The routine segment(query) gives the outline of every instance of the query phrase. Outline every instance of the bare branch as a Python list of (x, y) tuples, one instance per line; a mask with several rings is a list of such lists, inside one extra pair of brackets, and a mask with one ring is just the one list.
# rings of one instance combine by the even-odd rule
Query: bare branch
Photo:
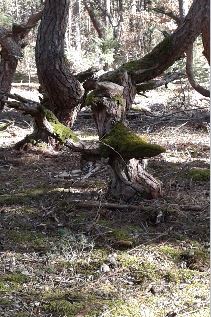
[(194, 89), (199, 93), (206, 97), (210, 97), (210, 91), (204, 88), (198, 84), (196, 82), (194, 77), (193, 68), (193, 43), (186, 51), (186, 56), (187, 54), (186, 61), (186, 71), (189, 82)]
[(151, 10), (157, 13), (165, 15), (169, 17), (175, 21), (177, 25), (180, 25), (182, 21), (181, 18), (172, 11), (166, 11), (164, 7), (154, 7), (156, 8), (152, 8)]
[(185, 74), (181, 72), (177, 72), (172, 74), (170, 73), (166, 74), (159, 79), (151, 80), (147, 82), (136, 85), (136, 89), (138, 93), (143, 92), (157, 88), (164, 85), (166, 86), (168, 83), (172, 82), (177, 79), (179, 79), (185, 76)]

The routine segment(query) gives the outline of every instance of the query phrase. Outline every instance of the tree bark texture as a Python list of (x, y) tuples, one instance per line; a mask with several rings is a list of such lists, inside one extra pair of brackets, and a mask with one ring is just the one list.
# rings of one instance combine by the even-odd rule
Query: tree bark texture
[(78, 105), (80, 102), (83, 95), (83, 89), (79, 81), (73, 76), (64, 56), (64, 45), (65, 33), (68, 19), (70, 0), (46, 0), (43, 15), (38, 33), (36, 49), (36, 62), (39, 81), (43, 89), (49, 98), (49, 108), (59, 119), (62, 122), (69, 126), (73, 124)]
[[(109, 148), (108, 154), (106, 155), (109, 159), (108, 163), (109, 163), (111, 175), (111, 179), (108, 193), (117, 198), (127, 200), (134, 196), (137, 193), (141, 194), (146, 193), (148, 194), (148, 198), (156, 198), (162, 195), (161, 185), (160, 181), (156, 180), (152, 175), (145, 171), (142, 159), (129, 158), (128, 156), (120, 153), (113, 147), (108, 145), (104, 139), (110, 134), (112, 130), (118, 123), (126, 125), (125, 117), (126, 113), (126, 102), (124, 96), (124, 87), (110, 82), (98, 82), (95, 90), (87, 97), (89, 100), (91, 105), (94, 118), (97, 126), (99, 138), (102, 145)], [(130, 145), (134, 146), (134, 140), (132, 137)], [(120, 143), (125, 141), (120, 139)]]
[(7, 98), (5, 94), (9, 93), (11, 89), (11, 86), (14, 75), (15, 74), (19, 59), (22, 57), (23, 52), (23, 48), (27, 45), (26, 38), (31, 29), (35, 27), (42, 15), (42, 12), (38, 12), (38, 13), (31, 15), (26, 23), (21, 25), (13, 24), (12, 30), (8, 30), (0, 26), (0, 42), (1, 48), (0, 57), (1, 55), (0, 62), (0, 109), (2, 109)]

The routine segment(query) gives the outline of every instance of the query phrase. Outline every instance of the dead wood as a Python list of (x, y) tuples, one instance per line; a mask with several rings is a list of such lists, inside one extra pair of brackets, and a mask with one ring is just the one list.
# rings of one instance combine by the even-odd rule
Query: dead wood
[[(76, 208), (82, 208), (80, 207), (88, 208), (86, 211), (92, 211), (89, 208), (108, 209), (115, 210), (125, 211), (125, 212), (133, 210), (134, 211), (142, 211), (144, 212), (155, 211), (155, 206), (149, 206), (142, 204), (134, 205), (124, 204), (110, 203), (106, 202), (106, 203), (99, 201), (92, 201), (86, 200), (88, 201), (76, 200), (71, 200), (71, 204)], [(163, 208), (167, 211), (171, 209), (171, 213), (174, 209), (176, 213), (180, 210), (199, 211), (203, 210), (205, 206), (193, 205), (180, 205), (176, 204), (172, 205), (163, 205), (163, 206), (160, 204), (156, 207)]]

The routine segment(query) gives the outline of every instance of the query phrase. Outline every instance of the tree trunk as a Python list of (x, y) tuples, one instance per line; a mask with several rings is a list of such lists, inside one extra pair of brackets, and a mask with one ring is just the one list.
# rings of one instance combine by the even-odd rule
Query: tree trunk
[(18, 58), (13, 55), (10, 55), (7, 49), (2, 48), (1, 54), (0, 69), (0, 110), (2, 110), (4, 106), (4, 104), (7, 99), (6, 94), (10, 92), (11, 88), (12, 81), (18, 64)]
[(31, 15), (26, 23), (21, 25), (13, 24), (12, 30), (8, 30), (4, 28), (0, 27), (0, 42), (1, 48), (0, 57), (1, 55), (0, 64), (0, 109), (3, 109), (5, 101), (8, 99), (6, 95), (10, 92), (13, 79), (19, 60), (22, 56), (23, 50), (27, 43), (25, 40), (28, 34), (32, 28), (34, 28), (40, 19), (43, 12), (38, 12), (38, 13)]
[[(144, 195), (147, 193), (148, 198), (157, 198), (162, 194), (160, 181), (157, 180), (151, 175), (145, 171), (142, 159), (146, 157), (150, 157), (159, 154), (165, 150), (161, 147), (142, 142), (142, 140), (137, 136), (131, 133), (126, 127), (125, 119), (126, 109), (126, 101), (124, 97), (124, 87), (110, 82), (100, 82), (97, 85), (95, 90), (88, 95), (88, 98), (91, 105), (94, 118), (97, 126), (99, 138), (101, 143), (101, 155), (107, 157), (111, 173), (111, 179), (108, 194), (120, 199), (127, 200), (134, 196), (136, 193)], [(114, 144), (107, 142), (116, 129), (117, 134), (114, 138)], [(128, 139), (123, 140), (128, 133)], [(121, 144), (125, 150), (121, 151)], [(124, 142), (128, 142), (128, 147)], [(119, 143), (116, 141), (119, 137)]]
[(208, 5), (207, 4), (207, 9), (206, 13), (202, 22), (202, 40), (204, 49), (203, 53), (209, 64), (210, 66), (210, 9)]
[(36, 49), (36, 62), (39, 81), (43, 89), (49, 98), (49, 108), (58, 118), (62, 122), (68, 126), (72, 126), (78, 109), (79, 104), (83, 95), (83, 89), (81, 85), (72, 74), (68, 64), (67, 63), (64, 56), (64, 42), (69, 10), (70, 0), (46, 0), (42, 20), (39, 28)]

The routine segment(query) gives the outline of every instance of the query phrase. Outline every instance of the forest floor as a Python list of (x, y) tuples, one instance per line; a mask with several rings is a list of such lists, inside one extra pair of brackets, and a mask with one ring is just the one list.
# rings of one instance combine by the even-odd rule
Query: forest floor
[[(66, 149), (57, 153), (42, 145), (38, 148), (31, 148), (27, 152), (14, 150), (12, 146), (32, 130), (30, 118), (25, 117), (13, 110), (5, 109), (0, 120), (0, 313), (1, 317), (60, 317), (81, 316), (94, 317), (210, 317), (209, 304), (209, 129), (208, 117), (209, 101), (195, 93), (170, 85), (168, 90), (161, 89), (149, 94), (149, 98), (141, 97), (141, 105), (135, 105), (128, 118), (131, 128), (138, 133), (147, 135), (149, 140), (165, 146), (167, 152), (149, 161), (148, 169), (163, 182), (164, 198), (149, 200), (137, 196), (128, 202), (127, 209), (105, 207), (104, 203), (110, 202), (121, 205), (122, 201), (114, 201), (106, 195), (109, 174), (105, 165), (98, 163), (98, 171), (87, 177), (87, 170), (81, 170), (79, 154), (73, 153)], [(74, 128), (80, 137), (93, 140), (96, 136), (94, 124), (87, 110), (77, 121)], [(37, 98), (35, 92), (19, 89), (12, 90), (26, 97)], [(76, 200), (87, 202), (87, 206), (80, 207)], [(90, 207), (89, 202), (96, 202), (96, 207)], [(130, 210), (130, 205), (136, 205), (137, 209)]]

